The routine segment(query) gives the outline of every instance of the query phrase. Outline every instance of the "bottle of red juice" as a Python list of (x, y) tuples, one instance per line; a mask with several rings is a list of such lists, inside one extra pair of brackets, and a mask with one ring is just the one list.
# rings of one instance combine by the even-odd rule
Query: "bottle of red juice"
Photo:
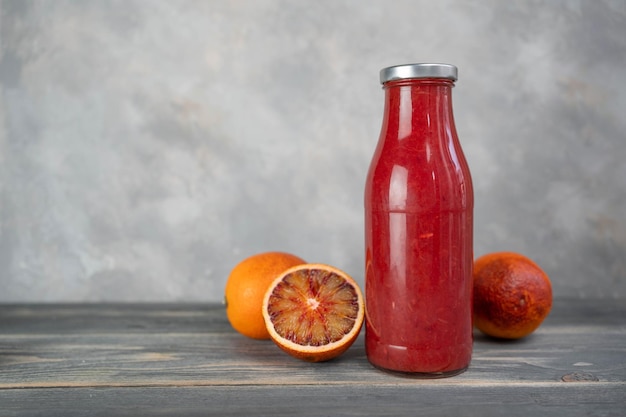
[(380, 77), (385, 95), (385, 102), (381, 133), (368, 173), (365, 191), (366, 295), (366, 351), (369, 362), (378, 368), (424, 378), (453, 376), (466, 370), (471, 360), (472, 346), (472, 316), (471, 305), (473, 250), (473, 190), (470, 172), (455, 129), (451, 92), (457, 77), (457, 67), (446, 64), (410, 64), (381, 69)]

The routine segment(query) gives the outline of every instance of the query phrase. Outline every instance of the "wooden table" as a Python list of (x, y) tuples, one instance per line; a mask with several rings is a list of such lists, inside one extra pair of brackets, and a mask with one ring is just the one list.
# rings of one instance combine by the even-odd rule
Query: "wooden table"
[(391, 375), (372, 368), (366, 360), (362, 335), (348, 352), (334, 361), (315, 364), (301, 362), (286, 355), (271, 342), (247, 339), (231, 330), (222, 305), (184, 304), (0, 305), (0, 416), (103, 416), (122, 415), (317, 416), (414, 416), (626, 416), (626, 300), (584, 300), (556, 300), (551, 314), (541, 328), (528, 338), (513, 342), (495, 341), (476, 333), (473, 359), (469, 370), (456, 377), (434, 380), (419, 380)]

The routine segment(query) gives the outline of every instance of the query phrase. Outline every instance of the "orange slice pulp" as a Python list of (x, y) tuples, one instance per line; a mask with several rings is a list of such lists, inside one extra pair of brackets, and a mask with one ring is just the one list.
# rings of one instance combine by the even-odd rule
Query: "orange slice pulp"
[(283, 350), (293, 356), (306, 361), (317, 362), (333, 359), (343, 353), (353, 344), (360, 332), (364, 318), (364, 299), (356, 282), (344, 272), (331, 266), (322, 264), (304, 264), (295, 266), (285, 271), (271, 284), (265, 294), (262, 311), (266, 326), (272, 340)]

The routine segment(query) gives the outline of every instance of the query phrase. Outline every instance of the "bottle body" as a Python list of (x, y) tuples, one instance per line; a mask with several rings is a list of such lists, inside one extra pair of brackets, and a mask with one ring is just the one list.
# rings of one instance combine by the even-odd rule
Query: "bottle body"
[(389, 81), (385, 83), (385, 112), (379, 141), (367, 176), (365, 196), (366, 292), (366, 351), (369, 360), (375, 367), (427, 377), (449, 376), (462, 372), (470, 364), (472, 348), (472, 317), (471, 304), (473, 249), (473, 191), (470, 172), (457, 137), (452, 113), (451, 90), (454, 83), (450, 79), (428, 78)]

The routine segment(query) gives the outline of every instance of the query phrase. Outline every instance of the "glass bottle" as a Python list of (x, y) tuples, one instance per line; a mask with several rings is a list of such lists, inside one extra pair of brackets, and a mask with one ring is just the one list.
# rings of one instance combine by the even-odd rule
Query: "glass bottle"
[(380, 76), (385, 94), (385, 105), (380, 137), (369, 169), (365, 192), (366, 291), (366, 351), (368, 359), (375, 367), (425, 378), (447, 377), (461, 373), (469, 366), (472, 350), (472, 314), (471, 305), (473, 250), (473, 188), (469, 169), (458, 139), (453, 116), (451, 91), (457, 78), (457, 67), (446, 64), (410, 64), (381, 69)]

